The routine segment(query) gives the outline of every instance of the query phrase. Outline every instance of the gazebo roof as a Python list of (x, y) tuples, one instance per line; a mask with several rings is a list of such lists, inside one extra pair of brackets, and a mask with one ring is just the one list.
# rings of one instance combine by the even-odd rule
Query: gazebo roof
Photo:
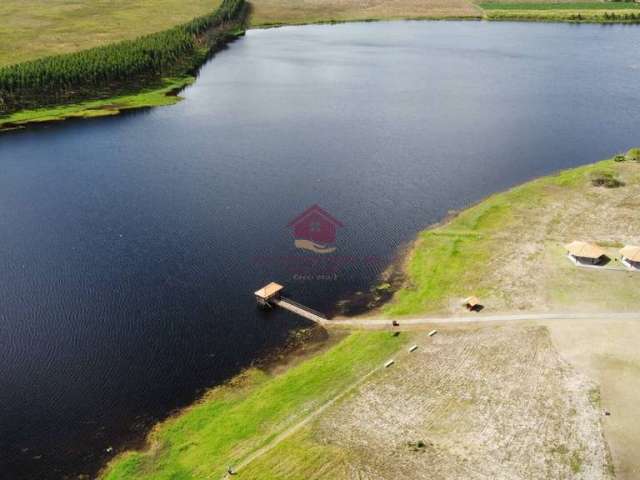
[(594, 244), (589, 243), (580, 241), (574, 241), (571, 243), (564, 246), (570, 254), (576, 257), (589, 258), (596, 259), (606, 254), (601, 248)]
[(264, 299), (268, 299), (274, 296), (284, 288), (283, 286), (274, 282), (272, 282), (267, 285), (256, 291), (255, 294), (258, 297)]
[(629, 260), (636, 262), (640, 262), (640, 246), (627, 245), (620, 250), (620, 254)]

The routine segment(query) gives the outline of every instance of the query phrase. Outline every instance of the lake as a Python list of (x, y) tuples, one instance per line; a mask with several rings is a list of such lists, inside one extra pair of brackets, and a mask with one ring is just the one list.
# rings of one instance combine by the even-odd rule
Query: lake
[[(328, 313), (339, 300), (370, 286), (398, 250), (421, 229), (491, 193), (557, 170), (595, 161), (640, 144), (640, 29), (629, 26), (463, 22), (388, 22), (296, 27), (251, 31), (205, 65), (179, 105), (89, 121), (74, 121), (0, 136), (0, 353), (0, 477), (10, 479), (60, 479), (64, 474), (93, 473), (116, 452), (141, 438), (152, 424), (283, 344), (290, 332), (307, 324), (284, 312), (263, 313), (256, 308), (252, 292), (271, 280), (284, 284), (290, 297)], [(289, 222), (314, 203), (319, 205), (343, 224), (337, 230), (334, 253), (322, 255), (296, 249)]]

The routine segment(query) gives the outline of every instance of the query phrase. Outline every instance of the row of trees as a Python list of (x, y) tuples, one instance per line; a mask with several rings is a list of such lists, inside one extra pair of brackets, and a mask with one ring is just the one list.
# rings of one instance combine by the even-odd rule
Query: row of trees
[(621, 14), (623, 13), (609, 12), (605, 12), (603, 17), (607, 20), (613, 20), (617, 21), (621, 20), (632, 21), (640, 21), (640, 12), (636, 13), (627, 13)]
[(56, 103), (61, 101), (87, 97), (90, 92), (96, 93), (101, 90), (111, 90), (135, 82), (157, 79), (163, 75), (182, 73), (193, 68), (203, 49), (220, 40), (214, 35), (203, 34), (217, 27), (240, 21), (245, 8), (244, 0), (224, 0), (217, 11), (166, 31), (141, 37), (137, 39), (69, 54), (53, 56), (0, 68), (0, 111), (8, 112), (37, 104)]

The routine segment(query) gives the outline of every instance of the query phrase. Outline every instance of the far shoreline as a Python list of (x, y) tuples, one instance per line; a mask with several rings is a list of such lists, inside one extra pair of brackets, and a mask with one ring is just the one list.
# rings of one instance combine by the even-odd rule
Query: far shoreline
[[(592, 10), (590, 16), (568, 10), (559, 16), (549, 15), (548, 11), (556, 14), (554, 10), (527, 11), (489, 10), (480, 15), (450, 16), (399, 16), (341, 19), (324, 19), (313, 21), (251, 24), (232, 33), (204, 57), (194, 71), (180, 77), (162, 78), (159, 86), (151, 87), (147, 86), (111, 97), (56, 105), (18, 111), (4, 116), (0, 115), (0, 135), (25, 129), (37, 125), (46, 125), (72, 119), (86, 120), (108, 116), (114, 116), (126, 111), (173, 105), (183, 100), (180, 93), (197, 80), (197, 70), (214, 57), (217, 52), (226, 48), (228, 44), (245, 35), (247, 31), (289, 27), (300, 27), (318, 25), (340, 25), (352, 23), (397, 22), (482, 22), (546, 23), (601, 25), (640, 25), (640, 9), (629, 9), (638, 11), (638, 19), (628, 20), (608, 20), (600, 16), (606, 11)], [(577, 14), (581, 18), (574, 18)]]

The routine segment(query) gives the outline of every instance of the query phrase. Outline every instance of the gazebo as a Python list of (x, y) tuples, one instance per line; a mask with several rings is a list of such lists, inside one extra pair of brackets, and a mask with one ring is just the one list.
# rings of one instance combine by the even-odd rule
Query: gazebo
[(580, 241), (573, 241), (572, 243), (565, 245), (569, 259), (573, 261), (577, 265), (588, 265), (586, 266), (598, 265), (606, 256), (604, 251), (598, 246), (594, 244)]
[(268, 306), (270, 300), (274, 298), (279, 298), (280, 294), (284, 287), (278, 283), (272, 282), (258, 290), (254, 292), (257, 301), (259, 305), (264, 306)]
[(640, 270), (640, 246), (627, 245), (620, 250), (621, 258), (622, 263), (628, 268), (634, 270)]

